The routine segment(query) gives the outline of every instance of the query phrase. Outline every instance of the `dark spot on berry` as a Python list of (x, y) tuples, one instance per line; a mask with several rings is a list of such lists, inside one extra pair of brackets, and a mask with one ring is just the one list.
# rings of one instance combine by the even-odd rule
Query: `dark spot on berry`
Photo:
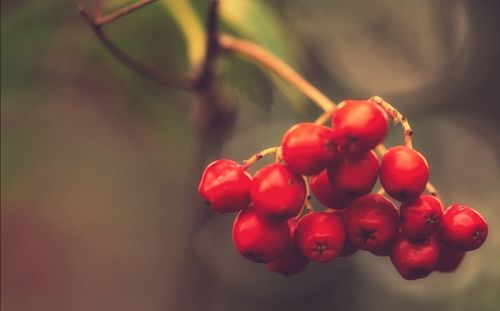
[(472, 236), (475, 242), (480, 242), (482, 240), (481, 237), (481, 233), (478, 231), (476, 231)]
[(326, 249), (327, 249), (326, 245), (320, 244), (322, 245), (315, 245), (317, 246), (313, 249), (318, 252), (319, 252), (319, 253), (321, 256)]
[(360, 234), (361, 239), (362, 237), (363, 242), (367, 243), (368, 240), (375, 240), (374, 233), (375, 230), (371, 230), (361, 229)]
[(262, 261), (261, 254), (258, 252), (252, 251), (245, 253), (245, 257), (246, 257), (253, 261), (260, 262)]
[(408, 195), (407, 195), (406, 191), (402, 190), (399, 194), (402, 199), (404, 200), (406, 199)]
[(288, 185), (292, 186), (292, 184), (293, 186), (295, 182), (294, 181), (291, 177), (288, 181)]
[(204, 200), (205, 204), (208, 206), (212, 205), (211, 204), (211, 202), (207, 200)]
[(427, 223), (431, 224), (435, 224), (438, 220), (436, 216), (437, 215), (430, 215), (427, 220)]
[(347, 142), (350, 143), (355, 143), (357, 142), (359, 138), (358, 137), (351, 134), (350, 133), (347, 137)]
[(329, 139), (323, 144), (325, 145), (323, 145), (325, 149), (329, 150), (333, 149), (334, 151), (336, 148), (336, 144), (330, 139)]
[(413, 270), (413, 275), (420, 278), (424, 277), (428, 275), (428, 270), (426, 268), (422, 267), (418, 267)]
[(346, 190), (345, 193), (346, 195), (351, 196), (355, 196), (359, 195), (359, 193), (355, 191), (351, 190)]

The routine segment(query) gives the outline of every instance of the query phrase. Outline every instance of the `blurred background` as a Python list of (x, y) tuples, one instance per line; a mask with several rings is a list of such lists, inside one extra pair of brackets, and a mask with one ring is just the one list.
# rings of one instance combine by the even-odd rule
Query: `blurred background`
[[(102, 47), (84, 20), (77, 15), (77, 0), (2, 0), (1, 9), (1, 310), (331, 310), (500, 310), (500, 122), (500, 1), (432, 0), (410, 1), (328, 0), (221, 0), (220, 14), (222, 30), (259, 43), (297, 69), (334, 100), (381, 95), (408, 116), (415, 131), (414, 143), (431, 164), (431, 177), (448, 204), (460, 202), (472, 205), (486, 217), (491, 231), (483, 247), (467, 255), (459, 270), (451, 274), (433, 274), (419, 281), (403, 281), (387, 259), (362, 252), (326, 265), (311, 264), (302, 275), (287, 278), (267, 271), (264, 266), (245, 261), (232, 247), (231, 228), (234, 215), (212, 215), (195, 194), (203, 166), (218, 156), (242, 161), (258, 150), (278, 144), (285, 129), (301, 120), (314, 120), (320, 111), (285, 83), (251, 63), (230, 54), (217, 59), (218, 81), (222, 98), (235, 119), (207, 142), (203, 132), (203, 98), (151, 82), (123, 66)], [(135, 57), (161, 71), (182, 75), (203, 56), (204, 39), (203, 26), (207, 4), (206, 0), (161, 0), (105, 27), (114, 42)], [(387, 142), (389, 146), (402, 143), (401, 129), (395, 126)], [(107, 13), (132, 1), (103, 1)]]

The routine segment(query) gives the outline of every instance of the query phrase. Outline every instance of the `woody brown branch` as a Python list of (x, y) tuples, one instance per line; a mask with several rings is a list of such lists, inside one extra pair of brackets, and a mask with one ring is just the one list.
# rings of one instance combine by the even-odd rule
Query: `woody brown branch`
[(214, 63), (219, 51), (218, 34), (218, 10), (219, 0), (211, 0), (207, 16), (207, 35), (206, 54), (201, 70), (194, 75), (183, 78), (176, 77), (166, 74), (151, 67), (135, 59), (121, 49), (107, 37), (102, 27), (141, 8), (159, 0), (140, 0), (128, 6), (106, 15), (102, 15), (100, 1), (96, 1), (95, 10), (93, 16), (88, 12), (83, 5), (79, 5), (78, 10), (80, 15), (87, 21), (102, 44), (117, 60), (137, 73), (163, 85), (176, 88), (183, 90), (196, 90), (207, 89), (214, 76)]
[[(130, 5), (123, 8), (119, 9), (112, 13), (106, 15), (102, 15), (101, 6), (100, 8), (100, 3), (97, 3), (96, 8), (95, 15), (93, 19), (96, 25), (101, 27), (105, 25), (113, 22), (118, 19), (131, 13), (147, 5), (159, 1), (157, 0), (140, 0), (135, 2)], [(80, 7), (83, 8), (82, 4)]]
[[(146, 65), (132, 57), (121, 49), (108, 38), (102, 29), (102, 25), (97, 22), (95, 17), (92, 17), (90, 13), (86, 11), (83, 5), (79, 5), (78, 10), (79, 14), (85, 19), (92, 29), (99, 40), (108, 51), (119, 61), (127, 67), (139, 74), (163, 85), (176, 88), (183, 90), (189, 89), (193, 82), (189, 79), (184, 79), (168, 75), (156, 69)], [(100, 9), (97, 7), (95, 15), (99, 16)]]

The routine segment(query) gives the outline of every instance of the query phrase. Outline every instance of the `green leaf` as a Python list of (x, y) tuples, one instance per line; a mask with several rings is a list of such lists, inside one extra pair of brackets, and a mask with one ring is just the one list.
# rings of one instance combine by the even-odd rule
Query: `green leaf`
[(178, 26), (184, 35), (184, 37), (187, 48), (188, 57), (191, 70), (195, 70), (201, 66), (205, 55), (206, 36), (203, 24), (199, 18), (193, 5), (189, 0), (161, 0), (162, 5), (171, 13)]
[[(270, 5), (264, 1), (252, 0), (233, 0), (229, 1), (221, 1), (220, 15), (225, 27), (238, 36), (246, 38), (259, 44), (291, 66), (295, 69), (298, 67), (296, 57), (299, 47), (295, 40), (286, 29), (284, 24), (280, 17), (275, 13)], [(275, 85), (285, 96), (294, 109), (303, 112), (307, 109), (305, 106), (307, 101), (301, 96), (299, 92), (274, 74), (267, 70), (265, 70)]]
[(225, 86), (227, 86), (234, 90), (239, 94), (247, 98), (251, 102), (256, 104), (263, 108), (267, 112), (269, 112), (273, 99), (272, 85), (266, 77), (263, 71), (253, 64), (248, 62), (243, 61), (237, 58), (223, 58), (221, 61), (221, 78)]

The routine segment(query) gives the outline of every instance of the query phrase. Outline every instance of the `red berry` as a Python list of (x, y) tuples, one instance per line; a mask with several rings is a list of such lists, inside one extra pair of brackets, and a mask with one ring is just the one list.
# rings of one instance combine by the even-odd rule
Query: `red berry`
[(342, 156), (335, 160), (327, 169), (330, 183), (350, 194), (361, 195), (368, 193), (371, 191), (377, 179), (379, 165), (377, 156), (373, 150), (371, 150), (357, 157)]
[(443, 213), (443, 209), (440, 201), (432, 195), (423, 195), (414, 201), (402, 203), (400, 209), (400, 216), (402, 232), (409, 238), (414, 239), (424, 239), (436, 233), (441, 223)]
[(458, 267), (463, 260), (466, 253), (463, 251), (458, 251), (447, 247), (441, 243), (437, 243), (439, 244), (439, 258), (438, 263), (434, 271), (443, 272), (454, 272)]
[(256, 213), (254, 209), (250, 208), (240, 212), (236, 218), (233, 225), (233, 240), (235, 247), (240, 254), (252, 261), (259, 263), (268, 263), (276, 259), (284, 253), (289, 244), (290, 234), (290, 230), (287, 222), (273, 220), (262, 217)]
[(275, 260), (267, 264), (267, 268), (272, 271), (283, 274), (283, 275), (287, 276), (301, 273), (305, 268), (308, 265), (309, 261), (298, 249), (295, 244), (294, 234), (296, 227), (297, 221), (293, 218), (288, 220), (288, 224), (290, 229), (290, 238), (288, 247), (284, 253)]
[(374, 251), (381, 250), (391, 242), (398, 232), (399, 228), (399, 218), (397, 210), (394, 204), (382, 195), (378, 194), (367, 194), (356, 199), (348, 206), (345, 212), (345, 220), (347, 232), (347, 236), (350, 242), (359, 249), (370, 251)]
[(342, 250), (345, 239), (345, 229), (341, 220), (334, 214), (327, 212), (311, 212), (303, 217), (298, 223), (295, 233), (295, 241), (298, 247), (303, 254), (312, 261), (320, 263), (330, 262), (338, 256)]
[(390, 242), (387, 245), (381, 249), (372, 251), (369, 252), (373, 254), (373, 255), (381, 257), (385, 257), (390, 256), (390, 255), (394, 241), (394, 240)]
[(429, 178), (429, 168), (427, 162), (423, 156), (418, 152), (405, 146), (397, 146), (389, 149), (382, 157), (379, 172), (380, 180), (384, 189), (390, 196), (399, 201), (410, 201), (416, 199), (424, 190)]
[(361, 154), (371, 149), (383, 141), (388, 131), (388, 118), (386, 113), (379, 105), (372, 101), (364, 100), (345, 100), (334, 113), (332, 117), (332, 127), (342, 138), (346, 152), (351, 155)]
[(468, 206), (460, 204), (453, 204), (444, 212), (441, 227), (439, 231), (439, 238), (442, 243), (452, 249), (462, 251), (468, 251), (476, 249), (482, 245), (486, 239), (488, 232), (488, 227), (483, 217), (475, 210)]
[(393, 239), (386, 244), (383, 248), (372, 251), (370, 251), (373, 255), (381, 257), (386, 257), (390, 256), (391, 251), (394, 243), (398, 235), (399, 234), (401, 233), (401, 229), (399, 229), (399, 233), (395, 235)]
[(331, 184), (328, 178), (327, 170), (323, 170), (322, 172), (317, 175), (312, 176), (310, 179), (310, 185), (311, 191), (318, 201), (324, 205), (329, 208), (338, 209), (345, 208), (356, 196), (345, 191)]
[(198, 189), (199, 194), (215, 212), (222, 213), (234, 212), (247, 207), (250, 203), (250, 194), (249, 190), (252, 179), (248, 172), (245, 171), (241, 165), (231, 160), (221, 159), (210, 163), (206, 168), (202, 176)]
[(342, 250), (338, 256), (341, 257), (348, 257), (352, 255), (358, 251), (359, 249), (352, 244), (348, 239), (345, 239), (344, 245), (342, 249)]
[(302, 175), (313, 175), (318, 173), (324, 169), (334, 158), (337, 147), (332, 129), (321, 125), (317, 125), (313, 123), (300, 123), (291, 127), (284, 135), (281, 142), (283, 158), (292, 171)]
[[(341, 253), (340, 252), (339, 257), (347, 257), (357, 252), (359, 248), (355, 247), (346, 237)], [(345, 209), (338, 210), (332, 209), (327, 209), (326, 212), (330, 212), (339, 217), (343, 223), (345, 228)]]
[(435, 236), (430, 237), (422, 240), (411, 240), (401, 234), (400, 234), (395, 241), (392, 248), (390, 257), (393, 264), (402, 277), (408, 280), (413, 280), (426, 277), (436, 268), (439, 256), (439, 247)]
[(306, 197), (306, 186), (303, 177), (290, 170), (286, 165), (275, 163), (261, 168), (254, 176), (253, 180), (250, 187), (250, 192), (251, 198), (255, 206), (256, 211), (260, 214), (267, 217), (288, 218), (297, 215), (304, 205)]

